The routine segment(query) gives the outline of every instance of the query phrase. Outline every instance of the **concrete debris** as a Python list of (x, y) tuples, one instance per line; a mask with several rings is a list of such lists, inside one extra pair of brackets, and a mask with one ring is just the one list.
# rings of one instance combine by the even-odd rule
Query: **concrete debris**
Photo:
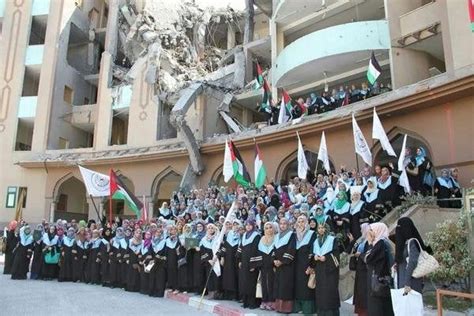
[[(225, 9), (206, 8), (205, 10), (199, 7), (192, 0), (180, 0), (168, 1), (146, 0), (140, 5), (135, 5), (135, 1), (128, 0), (126, 4), (120, 7), (119, 22), (119, 46), (123, 51), (125, 57), (132, 67), (143, 57), (147, 56), (146, 82), (150, 84), (158, 84), (159, 90), (171, 94), (187, 86), (190, 82), (199, 80), (218, 69), (227, 49), (227, 28), (238, 31), (242, 28), (244, 14), (233, 10), (229, 7)], [(131, 68), (132, 74), (123, 75), (123, 69), (113, 70), (114, 79), (131, 81), (136, 77)]]

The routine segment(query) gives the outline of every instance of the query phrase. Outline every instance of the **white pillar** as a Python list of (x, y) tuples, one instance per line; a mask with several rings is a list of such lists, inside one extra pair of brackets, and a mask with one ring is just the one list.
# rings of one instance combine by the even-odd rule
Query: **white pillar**
[(51, 202), (50, 207), (49, 218), (49, 222), (53, 222), (54, 220), (54, 216), (56, 208), (56, 202)]

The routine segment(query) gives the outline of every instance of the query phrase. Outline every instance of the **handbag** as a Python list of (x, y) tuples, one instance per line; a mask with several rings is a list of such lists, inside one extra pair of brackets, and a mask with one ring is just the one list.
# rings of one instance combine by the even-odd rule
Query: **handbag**
[(58, 264), (60, 256), (60, 254), (59, 252), (55, 252), (53, 255), (52, 252), (47, 252), (44, 258), (46, 264)]
[(371, 295), (375, 297), (389, 297), (390, 295), (390, 276), (386, 276), (382, 277), (375, 273), (375, 271), (372, 271), (371, 280)]
[(256, 298), (261, 298), (263, 297), (263, 293), (261, 281), (261, 271), (258, 276), (256, 287)]
[(155, 264), (155, 263), (153, 260), (151, 261), (145, 266), (144, 271), (146, 273), (150, 273), (152, 269)]
[[(414, 278), (420, 278), (429, 274), (433, 272), (439, 268), (439, 265), (438, 261), (424, 250), (422, 248), (417, 238), (413, 238), (409, 240), (407, 244), (409, 245), (409, 242), (414, 239), (417, 243), (419, 247), (420, 251), (418, 262), (416, 267), (413, 271), (412, 276)], [(408, 245), (408, 256), (410, 256), (409, 250), (410, 248)]]
[(307, 286), (311, 289), (315, 289), (316, 285), (316, 277), (315, 273), (311, 273), (309, 276)]

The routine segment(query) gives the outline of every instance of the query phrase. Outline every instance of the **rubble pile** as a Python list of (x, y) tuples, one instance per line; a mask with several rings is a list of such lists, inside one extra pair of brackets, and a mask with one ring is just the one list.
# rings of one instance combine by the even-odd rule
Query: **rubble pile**
[[(134, 0), (128, 0), (126, 4), (120, 8), (119, 21), (119, 46), (131, 68), (123, 67), (125, 63), (116, 66), (113, 72), (115, 82), (131, 82), (136, 75), (133, 70), (135, 65), (148, 61), (146, 73), (146, 83), (157, 85), (157, 90), (169, 94), (179, 91), (193, 81), (201, 79), (219, 68), (219, 63), (226, 52), (226, 47), (217, 47), (217, 41), (212, 37), (219, 33), (221, 37), (225, 26), (240, 30), (244, 13), (235, 11), (231, 8), (219, 9), (210, 8), (202, 9), (191, 0), (175, 0), (171, 1), (159, 0), (145, 0), (144, 5), (136, 6)], [(139, 11), (136, 7), (144, 8)]]

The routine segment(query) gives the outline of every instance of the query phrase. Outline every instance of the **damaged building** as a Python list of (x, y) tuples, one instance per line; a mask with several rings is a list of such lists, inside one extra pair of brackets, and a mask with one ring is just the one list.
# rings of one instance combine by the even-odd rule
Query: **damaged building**
[[(0, 171), (0, 203), (6, 207), (0, 216), (0, 223), (7, 222), (20, 211), (28, 221), (97, 218), (93, 201), (102, 215), (109, 206), (108, 199), (88, 198), (77, 165), (105, 173), (113, 168), (136, 195), (145, 199), (151, 214), (177, 190), (204, 187), (210, 184), (223, 185), (222, 162), (225, 139), (233, 139), (249, 169), (253, 172), (254, 142), (259, 144), (270, 180), (285, 181), (296, 173), (296, 130), (300, 133), (311, 168), (315, 168), (321, 131), (326, 131), (331, 164), (335, 169), (342, 164), (356, 167), (353, 157), (351, 115), (355, 112), (364, 134), (370, 130), (372, 108), (376, 107), (398, 153), (404, 133), (409, 134), (413, 145), (425, 145), (436, 169), (459, 165), (462, 185), (474, 176), (472, 152), (465, 151), (466, 135), (472, 135), (473, 93), (474, 89), (472, 40), (466, 10), (447, 1), (325, 0), (242, 0), (247, 9), (205, 7), (193, 0), (38, 0), (12, 1), (0, 0), (0, 72), (0, 145), (3, 149)], [(370, 52), (375, 52), (382, 69), (380, 82), (391, 83), (394, 90), (328, 113), (309, 116), (301, 120), (269, 126), (258, 109), (262, 99), (262, 88), (256, 88), (256, 64), (261, 65), (275, 102), (284, 88), (295, 99), (364, 81)], [(113, 200), (113, 214), (125, 217), (134, 215), (123, 202)], [(428, 133), (430, 121), (452, 129), (449, 134)], [(385, 159), (377, 142), (371, 147), (376, 162)], [(447, 137), (458, 139), (446, 152)], [(465, 41), (454, 40), (462, 35)]]

